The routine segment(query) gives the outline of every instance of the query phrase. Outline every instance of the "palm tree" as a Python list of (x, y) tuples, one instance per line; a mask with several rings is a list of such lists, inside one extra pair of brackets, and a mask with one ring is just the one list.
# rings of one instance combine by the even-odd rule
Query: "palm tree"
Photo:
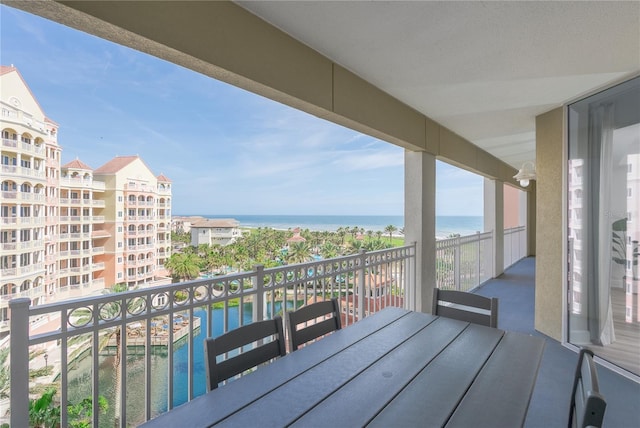
[(199, 244), (197, 248), (197, 253), (199, 257), (205, 257), (206, 255), (210, 250), (210, 245), (205, 243), (203, 244)]
[(338, 256), (339, 254), (339, 249), (333, 242), (327, 241), (322, 246), (320, 250), (321, 254), (324, 259), (334, 258)]
[(364, 248), (364, 244), (362, 240), (352, 239), (348, 242), (347, 247), (349, 252), (352, 253), (357, 253), (360, 249)]
[(198, 277), (200, 272), (200, 258), (195, 254), (191, 252), (187, 253), (178, 253), (172, 254), (168, 261), (165, 263), (165, 267), (170, 271), (174, 282), (177, 282), (194, 279)]
[(311, 251), (308, 242), (295, 242), (290, 245), (289, 251), (287, 255), (287, 263), (302, 263), (308, 261), (311, 257)]
[(338, 227), (337, 233), (340, 238), (341, 245), (344, 245), (344, 241), (345, 237), (348, 232), (348, 227), (340, 227), (339, 229)]
[(388, 247), (388, 246), (383, 240), (378, 237), (379, 238), (369, 240), (364, 244), (363, 248), (368, 251), (374, 251), (384, 249)]
[(389, 225), (385, 227), (385, 232), (389, 234), (389, 241), (392, 242), (392, 237), (394, 232), (397, 231), (397, 227), (393, 225)]

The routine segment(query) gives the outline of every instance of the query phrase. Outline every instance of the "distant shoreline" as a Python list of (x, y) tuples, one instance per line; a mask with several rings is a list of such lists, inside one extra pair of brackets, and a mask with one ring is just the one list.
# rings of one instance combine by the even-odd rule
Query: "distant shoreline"
[[(240, 215), (236, 214), (220, 215), (205, 214), (207, 215), (174, 215), (174, 217), (228, 218), (232, 218), (240, 222), (240, 228), (272, 228), (278, 230), (287, 230), (299, 227), (304, 230), (336, 232), (340, 228), (346, 228), (351, 229), (357, 226), (365, 231), (381, 232), (385, 234), (384, 229), (390, 224), (397, 228), (393, 235), (402, 236), (398, 231), (404, 227), (404, 215)], [(452, 234), (469, 235), (483, 230), (483, 216), (436, 216), (436, 237), (446, 237)]]

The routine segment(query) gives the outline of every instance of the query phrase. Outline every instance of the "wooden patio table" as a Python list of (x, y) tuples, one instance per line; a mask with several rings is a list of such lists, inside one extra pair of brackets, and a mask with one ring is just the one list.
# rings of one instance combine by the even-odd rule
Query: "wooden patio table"
[(387, 308), (299, 350), (260, 368), (256, 371), (156, 417), (143, 425), (148, 428), (230, 426), (241, 427), (324, 426), (344, 427), (375, 426), (517, 427), (523, 426), (544, 348), (543, 338), (521, 334), (397, 308)]

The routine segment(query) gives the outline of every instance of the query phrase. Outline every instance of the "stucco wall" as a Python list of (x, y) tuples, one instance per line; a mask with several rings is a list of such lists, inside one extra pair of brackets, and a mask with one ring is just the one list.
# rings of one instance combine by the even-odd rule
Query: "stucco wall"
[(558, 340), (562, 339), (563, 295), (563, 246), (562, 242), (563, 230), (562, 224), (563, 212), (562, 204), (563, 144), (563, 108), (558, 108), (536, 117), (536, 167), (537, 171), (536, 252), (535, 329)]

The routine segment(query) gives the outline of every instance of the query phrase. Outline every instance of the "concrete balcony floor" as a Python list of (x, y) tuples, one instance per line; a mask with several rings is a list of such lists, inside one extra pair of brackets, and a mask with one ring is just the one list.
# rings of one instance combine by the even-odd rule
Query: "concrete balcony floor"
[[(577, 362), (577, 354), (553, 339), (534, 330), (535, 276), (535, 258), (529, 257), (518, 262), (499, 277), (489, 281), (476, 291), (478, 294), (500, 298), (499, 315), (499, 328), (518, 331), (543, 337), (546, 341), (544, 354), (525, 424), (527, 428), (542, 427), (558, 427), (567, 426), (570, 397), (574, 373)], [(607, 401), (607, 406), (603, 426), (617, 428), (640, 427), (640, 384), (639, 384), (598, 364), (598, 370), (601, 392)]]

